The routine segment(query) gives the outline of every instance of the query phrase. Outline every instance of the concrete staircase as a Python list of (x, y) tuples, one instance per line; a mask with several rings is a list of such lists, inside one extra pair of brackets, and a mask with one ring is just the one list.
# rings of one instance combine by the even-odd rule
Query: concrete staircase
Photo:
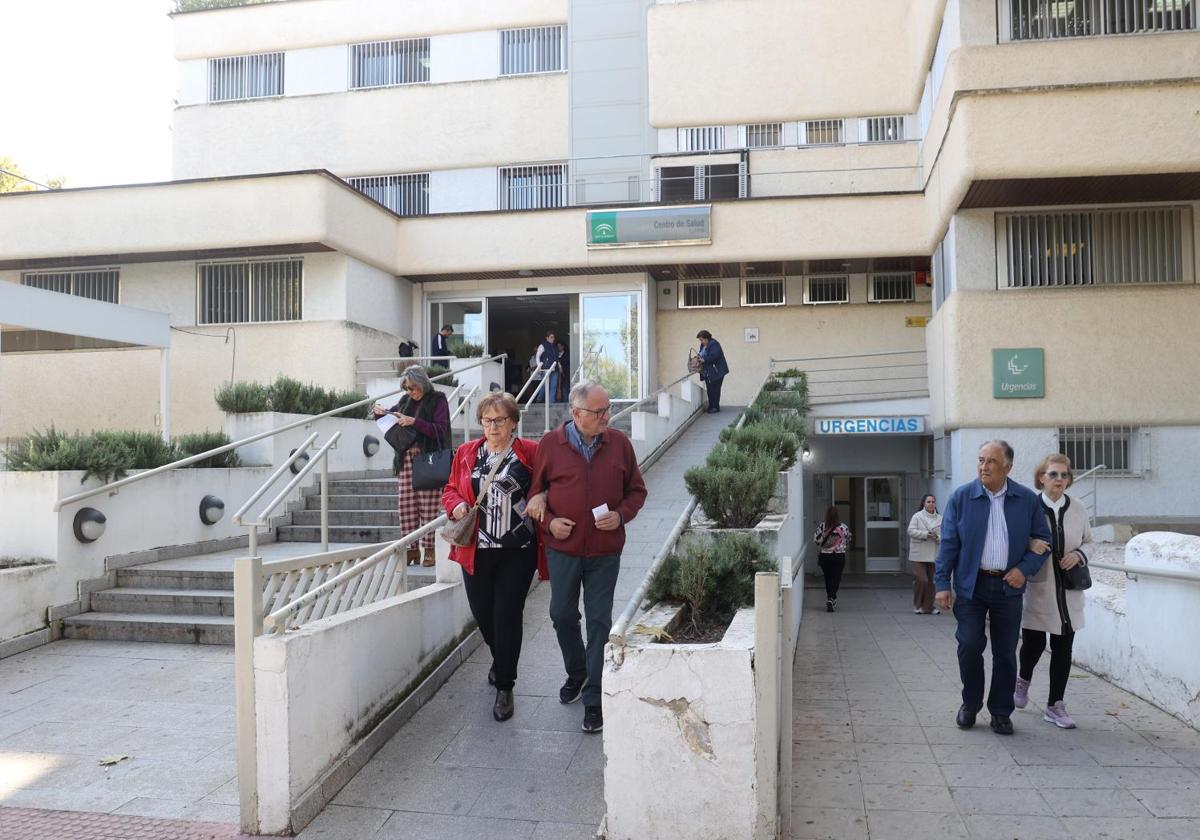
[[(399, 539), (403, 534), (400, 529), (397, 507), (398, 501), (396, 480), (391, 478), (331, 480), (329, 490), (329, 537), (331, 542), (354, 543), (373, 543)], [(320, 542), (320, 496), (318, 491), (304, 497), (304, 509), (293, 513), (291, 525), (279, 526), (276, 539), (281, 542)]]

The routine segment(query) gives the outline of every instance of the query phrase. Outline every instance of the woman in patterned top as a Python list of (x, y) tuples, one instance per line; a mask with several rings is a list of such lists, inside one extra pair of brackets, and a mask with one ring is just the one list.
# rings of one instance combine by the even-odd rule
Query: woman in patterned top
[(475, 545), (451, 547), (450, 557), (463, 567), (465, 589), (471, 611), (492, 654), (493, 663), (487, 681), (497, 689), (493, 715), (498, 722), (511, 718), (514, 712), (513, 692), (522, 641), (523, 608), (535, 567), (543, 580), (548, 578), (543, 549), (533, 520), (526, 514), (527, 495), (532, 477), (532, 467), (538, 444), (515, 436), (519, 410), (516, 400), (508, 393), (493, 392), (480, 399), (476, 414), (485, 436), (461, 445), (456, 452), (449, 481), (442, 494), (442, 506), (450, 517), (461, 520), (475, 503), (494, 466), (496, 471), (477, 512)]
[(827, 511), (824, 522), (817, 528), (814, 539), (819, 548), (819, 558), (818, 563), (823, 573), (827, 596), (826, 608), (829, 613), (836, 610), (837, 596), (845, 564), (846, 551), (851, 541), (851, 532), (845, 524), (840, 522), (840, 517), (836, 507), (830, 506)]

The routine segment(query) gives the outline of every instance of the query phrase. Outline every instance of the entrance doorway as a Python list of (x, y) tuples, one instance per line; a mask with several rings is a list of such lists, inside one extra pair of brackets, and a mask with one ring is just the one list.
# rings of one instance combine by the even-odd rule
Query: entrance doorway
[(490, 354), (507, 353), (505, 369), (505, 390), (514, 395), (519, 391), (529, 374), (528, 362), (548, 330), (554, 330), (557, 339), (567, 347), (569, 364), (572, 370), (578, 364), (576, 346), (578, 342), (571, 329), (572, 323), (578, 317), (571, 310), (577, 306), (576, 295), (521, 295), (509, 297), (488, 297), (487, 302), (487, 349)]
[(901, 570), (901, 520), (902, 478), (898, 476), (832, 476), (832, 499), (841, 519), (851, 530), (853, 537), (851, 548), (847, 553), (847, 573), (894, 572)]

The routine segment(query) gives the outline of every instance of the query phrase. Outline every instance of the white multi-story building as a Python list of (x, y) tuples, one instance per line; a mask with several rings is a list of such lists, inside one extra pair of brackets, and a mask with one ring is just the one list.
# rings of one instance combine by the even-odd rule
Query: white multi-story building
[[(998, 435), (1014, 442), (1021, 481), (1043, 453), (1064, 447), (1080, 471), (1105, 463), (1095, 500), (1100, 514), (1140, 518), (1197, 516), (1195, 477), (1200, 448), (1197, 228), (1200, 223), (1200, 37), (1195, 0), (874, 0), (836, 4), (795, 0), (530, 0), (479, 4), (423, 0), (287, 0), (175, 15), (179, 86), (172, 183), (0, 196), (0, 278), (169, 313), (172, 322), (173, 424), (182, 431), (220, 425), (211, 391), (228, 378), (268, 380), (280, 372), (342, 388), (356, 384), (356, 359), (391, 355), (399, 339), (414, 338), (424, 350), (440, 324), (521, 366), (547, 327), (567, 338), (573, 360), (598, 350), (619, 398), (636, 398), (681, 375), (698, 329), (722, 340), (732, 369), (724, 401), (746, 401), (757, 389), (773, 360), (810, 371), (817, 419), (810, 445), (809, 510), (837, 503), (860, 534), (865, 569), (894, 569), (902, 555), (903, 523), (928, 488), (943, 492), (973, 475), (976, 444)], [(17, 435), (42, 421), (43, 406), (62, 392), (76, 393), (81, 427), (155, 427), (159, 364), (154, 350), (71, 347), (61, 336), (5, 331), (0, 368), (5, 394), (0, 436)]]

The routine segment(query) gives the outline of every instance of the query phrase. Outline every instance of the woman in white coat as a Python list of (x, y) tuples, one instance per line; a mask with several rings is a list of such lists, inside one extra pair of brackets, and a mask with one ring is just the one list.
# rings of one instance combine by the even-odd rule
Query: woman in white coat
[(934, 567), (940, 540), (942, 517), (938, 512), (934, 495), (929, 494), (923, 497), (921, 509), (914, 514), (908, 526), (909, 544), (909, 557), (914, 578), (913, 587), (913, 611), (917, 614), (941, 614), (934, 606), (935, 588), (933, 584)]
[(1064, 586), (1066, 570), (1088, 562), (1088, 553), (1093, 550), (1087, 511), (1082, 503), (1065, 492), (1072, 482), (1071, 463), (1067, 456), (1057, 453), (1045, 457), (1035, 470), (1034, 487), (1041, 490), (1040, 501), (1051, 531), (1053, 543), (1049, 546), (1035, 540), (1035, 551), (1052, 551), (1039, 572), (1029, 579), (1024, 599), (1019, 670), (1013, 701), (1018, 709), (1028, 704), (1028, 692), (1035, 668), (1047, 644), (1046, 637), (1049, 633), (1051, 653), (1048, 697), (1043, 720), (1065, 729), (1075, 728), (1076, 724), (1068, 714), (1063, 700), (1072, 662), (1073, 636), (1084, 624), (1084, 593)]

